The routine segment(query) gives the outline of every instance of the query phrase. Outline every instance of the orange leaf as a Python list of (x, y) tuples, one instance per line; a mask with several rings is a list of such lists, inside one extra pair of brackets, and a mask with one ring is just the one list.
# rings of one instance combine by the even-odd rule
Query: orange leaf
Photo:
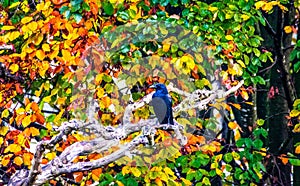
[(23, 163), (23, 159), (19, 156), (18, 156), (14, 158), (14, 163), (19, 166), (21, 166)]
[(16, 83), (15, 85), (17, 93), (20, 94), (24, 93), (23, 92), (23, 88), (22, 90), (20, 83)]
[(44, 158), (43, 157), (41, 164), (47, 164), (48, 162), (48, 160)]
[(24, 165), (30, 166), (29, 165), (31, 164), (31, 160), (33, 157), (33, 155), (29, 153), (24, 153), (23, 156)]
[(99, 14), (98, 13), (98, 8), (97, 4), (96, 4), (93, 2), (88, 3), (91, 5), (89, 7), (91, 8), (91, 12), (95, 15)]
[(288, 162), (288, 158), (284, 157), (280, 156), (282, 157), (279, 157), (284, 165), (286, 165)]
[(295, 149), (295, 153), (298, 154), (300, 154), (300, 145), (298, 145)]
[(98, 181), (102, 172), (102, 168), (100, 168), (92, 170), (92, 179), (96, 181)]
[(37, 112), (39, 109), (38, 104), (36, 102), (32, 102), (31, 107), (33, 111)]
[(81, 181), (83, 177), (83, 173), (81, 172), (76, 172), (78, 173), (74, 173), (75, 180), (76, 182), (80, 182)]
[(249, 98), (249, 96), (247, 92), (245, 91), (241, 91), (240, 94), (241, 95), (243, 99), (248, 100)]
[(239, 125), (235, 122), (229, 122), (228, 125), (229, 128), (232, 129), (236, 129), (238, 126)]
[(231, 105), (239, 110), (241, 109), (241, 105), (240, 104), (232, 103), (231, 104)]
[(100, 107), (103, 108), (108, 108), (111, 104), (111, 100), (108, 96), (104, 96), (106, 97), (101, 98)]
[(41, 124), (44, 124), (45, 123), (45, 119), (43, 115), (38, 112), (36, 114), (35, 112), (36, 120), (37, 122)]
[(8, 154), (3, 157), (1, 162), (2, 166), (7, 166), (10, 161), (10, 159), (13, 155), (12, 154)]

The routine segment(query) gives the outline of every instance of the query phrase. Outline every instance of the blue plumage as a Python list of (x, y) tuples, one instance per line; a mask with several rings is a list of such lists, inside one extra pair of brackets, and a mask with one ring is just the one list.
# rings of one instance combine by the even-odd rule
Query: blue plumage
[(174, 123), (173, 119), (172, 106), (172, 101), (171, 97), (168, 93), (168, 91), (165, 85), (160, 83), (152, 86), (150, 87), (156, 89), (156, 91), (153, 95), (151, 103), (152, 107), (153, 106), (155, 114), (158, 119), (160, 124), (169, 124), (173, 125)]

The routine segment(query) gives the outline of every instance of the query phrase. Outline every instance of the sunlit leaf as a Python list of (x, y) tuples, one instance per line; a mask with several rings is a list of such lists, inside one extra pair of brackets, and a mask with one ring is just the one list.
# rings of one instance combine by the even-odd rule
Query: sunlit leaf
[(22, 123), (23, 127), (27, 127), (31, 122), (31, 115), (29, 115), (25, 117), (22, 121)]
[(21, 166), (23, 164), (23, 160), (22, 157), (18, 156), (14, 158), (14, 163), (19, 166)]
[(5, 148), (4, 153), (10, 152), (15, 153), (21, 151), (21, 146), (17, 144), (10, 144), (9, 146)]

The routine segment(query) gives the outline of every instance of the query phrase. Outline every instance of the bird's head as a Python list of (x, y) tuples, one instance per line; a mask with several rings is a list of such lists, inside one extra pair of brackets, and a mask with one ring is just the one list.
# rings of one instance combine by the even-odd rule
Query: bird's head
[(168, 94), (168, 91), (165, 85), (160, 83), (156, 84), (155, 84), (149, 87), (152, 88), (156, 89), (156, 93), (157, 92), (164, 94)]

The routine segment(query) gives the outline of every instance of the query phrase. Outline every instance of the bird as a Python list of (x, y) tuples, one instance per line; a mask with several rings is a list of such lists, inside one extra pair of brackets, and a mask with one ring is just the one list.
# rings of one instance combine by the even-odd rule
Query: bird
[(160, 124), (163, 124), (174, 125), (172, 107), (172, 99), (168, 92), (168, 91), (165, 85), (160, 83), (150, 86), (150, 88), (156, 89), (155, 93), (153, 94), (152, 99), (150, 105), (153, 106), (154, 112)]

